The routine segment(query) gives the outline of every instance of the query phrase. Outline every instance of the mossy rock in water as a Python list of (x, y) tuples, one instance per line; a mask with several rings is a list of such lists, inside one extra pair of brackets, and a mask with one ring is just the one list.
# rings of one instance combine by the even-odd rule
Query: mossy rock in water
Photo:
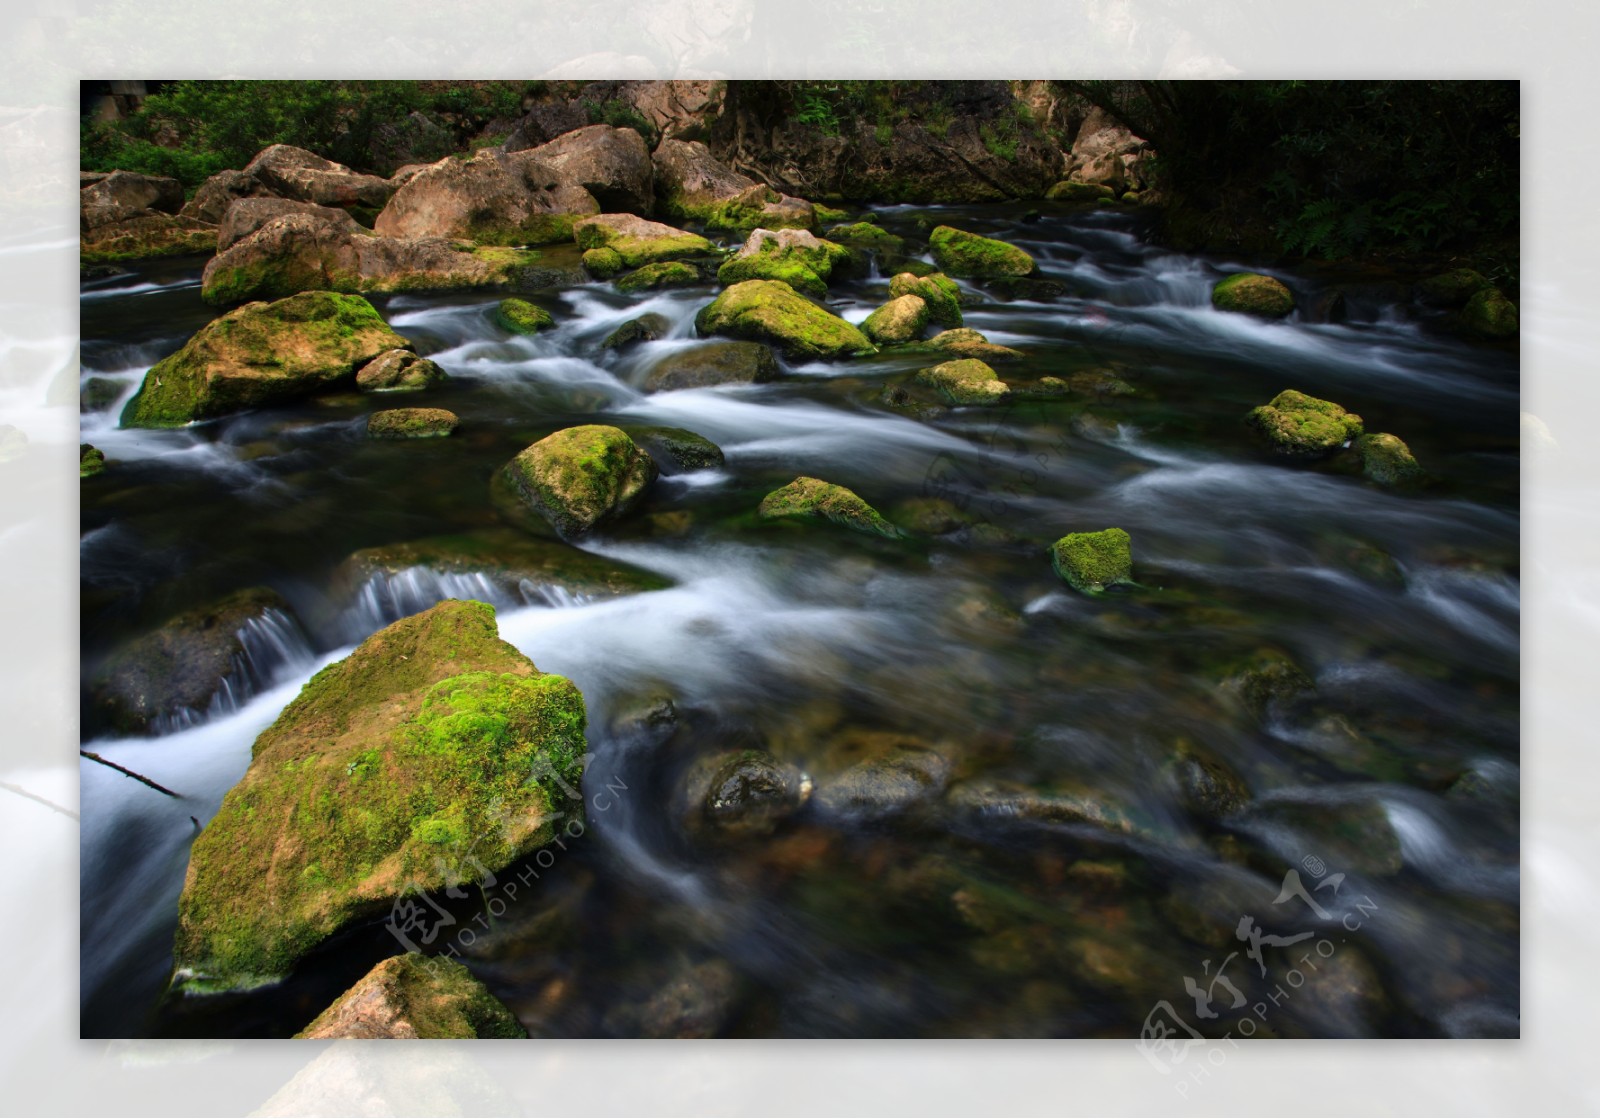
[(1289, 656), (1275, 650), (1265, 649), (1256, 653), (1246, 661), (1235, 666), (1235, 671), (1222, 681), (1221, 688), (1224, 695), (1234, 697), (1257, 722), (1265, 723), (1279, 716), (1290, 706), (1316, 689), (1316, 684)]
[(929, 315), (927, 303), (919, 295), (907, 294), (893, 298), (870, 314), (861, 325), (862, 332), (875, 343), (882, 345), (910, 342), (919, 338), (928, 321)]
[(582, 255), (582, 263), (589, 273), (600, 279), (607, 279), (625, 270), (627, 266), (620, 254), (608, 247), (586, 249)]
[(1067, 534), (1051, 545), (1050, 555), (1052, 567), (1060, 577), (1076, 590), (1087, 593), (1098, 593), (1113, 585), (1133, 583), (1131, 563), (1131, 542), (1129, 534), (1121, 528), (1109, 528), (1097, 532)]
[(618, 290), (629, 294), (664, 288), (690, 286), (704, 282), (698, 269), (689, 264), (681, 262), (661, 262), (647, 265), (615, 281)]
[(351, 383), (357, 370), (388, 349), (409, 348), (409, 342), (389, 328), (370, 303), (362, 296), (326, 292), (307, 292), (270, 303), (247, 303), (200, 329), (181, 349), (158, 362), (146, 374), (140, 390), (123, 412), (122, 423), (130, 427), (175, 427), (249, 408), (271, 404)]
[(299, 1039), (445, 1039), (524, 1038), (528, 1035), (511, 1012), (457, 961), (413, 952), (383, 960), (295, 1036)]
[(873, 223), (863, 221), (848, 225), (837, 226), (826, 232), (827, 239), (832, 242), (886, 255), (901, 255), (906, 245), (903, 239), (882, 229)]
[(1362, 433), (1363, 422), (1360, 416), (1350, 413), (1335, 403), (1313, 397), (1295, 390), (1284, 390), (1266, 405), (1256, 407), (1246, 417), (1247, 423), (1265, 438), (1279, 454), (1295, 457), (1318, 457), (1331, 453)]
[(746, 280), (727, 288), (696, 315), (696, 326), (703, 335), (722, 335), (770, 343), (796, 357), (835, 359), (876, 352), (871, 342), (856, 327), (800, 295), (784, 282), (768, 280)]
[(1092, 202), (1116, 196), (1113, 188), (1105, 185), (1071, 181), (1061, 181), (1050, 187), (1046, 193), (1046, 199), (1073, 202)]
[(394, 349), (385, 352), (363, 366), (356, 374), (356, 386), (364, 392), (399, 392), (424, 390), (447, 381), (449, 376), (437, 363), (404, 349)]
[(929, 318), (934, 323), (945, 327), (960, 328), (964, 322), (960, 308), (960, 290), (953, 280), (942, 273), (933, 273), (923, 276), (918, 276), (908, 271), (903, 271), (893, 276), (890, 283), (890, 297), (895, 298), (909, 294), (922, 298), (928, 306)]
[(926, 342), (923, 347), (958, 358), (973, 358), (989, 363), (1018, 361), (1024, 357), (1022, 352), (1012, 348), (990, 342), (981, 332), (968, 328), (955, 328), (941, 331)]
[(722, 467), (726, 457), (717, 445), (703, 436), (682, 428), (656, 426), (633, 429), (629, 435), (645, 448), (664, 473), (674, 473)]
[(665, 316), (651, 312), (625, 322), (610, 333), (601, 343), (600, 349), (619, 349), (641, 341), (655, 341), (665, 336), (671, 328), (671, 323)]
[(102, 451), (90, 444), (84, 443), (80, 445), (80, 479), (92, 477), (102, 472), (105, 467), (105, 458)]
[(1114, 370), (1104, 367), (1096, 367), (1075, 372), (1068, 377), (1066, 383), (1074, 394), (1102, 399), (1136, 395), (1137, 390), (1117, 375)]
[(939, 226), (930, 233), (930, 248), (936, 261), (944, 272), (951, 276), (978, 279), (1028, 276), (1037, 270), (1032, 257), (1024, 251), (1001, 241), (976, 235), (947, 226)]
[(1275, 278), (1253, 273), (1236, 273), (1225, 278), (1214, 286), (1212, 292), (1212, 305), (1222, 311), (1245, 313), (1268, 318), (1283, 318), (1294, 309), (1294, 298), (1289, 289)]
[(849, 249), (818, 238), (804, 229), (771, 230), (755, 229), (738, 252), (723, 262), (716, 275), (723, 284), (734, 284), (744, 280), (761, 279), (782, 281), (797, 291), (819, 298), (826, 297), (828, 280), (836, 269), (849, 266), (853, 258)]
[(179, 906), (174, 956), (176, 986), (189, 991), (241, 989), (281, 980), (309, 950), (354, 921), (389, 914), (395, 933), (419, 941), (438, 919), (429, 894), (451, 885), (467, 855), (491, 870), (502, 869), (550, 842), (564, 821), (581, 818), (582, 802), (565, 792), (580, 781), (586, 717), (582, 695), (568, 679), (540, 672), (527, 657), (498, 637), (493, 608), (482, 603), (450, 600), (381, 629), (346, 658), (319, 671), (255, 742), (249, 768), (194, 843)]
[(659, 392), (727, 384), (748, 384), (775, 381), (779, 376), (779, 366), (770, 348), (758, 342), (732, 342), (716, 341), (678, 350), (662, 357), (647, 373), (643, 385), (645, 392)]
[(814, 478), (802, 476), (785, 486), (768, 494), (758, 506), (758, 515), (763, 519), (821, 519), (856, 531), (893, 539), (902, 536), (899, 530), (850, 489)]
[(1516, 305), (1497, 289), (1491, 287), (1479, 291), (1470, 298), (1461, 312), (1461, 321), (1470, 332), (1478, 336), (1491, 339), (1501, 339), (1515, 336), (1519, 331), (1519, 315)]
[(528, 335), (535, 334), (540, 330), (554, 326), (554, 320), (548, 311), (525, 300), (517, 298), (508, 298), (500, 301), (496, 308), (494, 316), (498, 325), (512, 333)]
[(126, 388), (125, 382), (117, 378), (93, 376), (84, 381), (80, 390), (80, 413), (89, 413), (106, 410), (122, 396)]
[(715, 253), (715, 246), (704, 237), (632, 214), (603, 214), (577, 221), (573, 228), (573, 235), (579, 247), (585, 250), (610, 249), (628, 268), (638, 268), (650, 264)]
[(1355, 440), (1354, 449), (1360, 457), (1363, 474), (1371, 480), (1385, 486), (1403, 486), (1421, 481), (1426, 475), (1405, 443), (1396, 436), (1388, 433), (1364, 434)]
[(708, 229), (742, 233), (747, 233), (757, 228), (778, 229), (790, 228), (810, 230), (815, 228), (817, 220), (815, 208), (809, 201), (783, 194), (763, 184), (755, 184), (736, 196), (714, 204), (701, 211)]
[(1461, 307), (1477, 292), (1493, 287), (1491, 281), (1473, 269), (1462, 267), (1427, 278), (1417, 284), (1417, 293), (1426, 302), (1448, 307)]
[(919, 371), (915, 376), (916, 383), (938, 390), (944, 398), (955, 404), (992, 404), (1003, 400), (1009, 392), (1009, 388), (986, 362), (971, 358), (962, 358)]
[(370, 414), (367, 424), (368, 437), (383, 439), (411, 439), (450, 436), (459, 425), (459, 417), (451, 411), (437, 408), (404, 408), (383, 410)]
[(1216, 822), (1239, 811), (1248, 804), (1251, 798), (1249, 787), (1234, 769), (1220, 759), (1184, 740), (1180, 740), (1174, 748), (1170, 770), (1177, 787), (1180, 802), (1193, 815), (1203, 820)]
[(521, 451), (501, 472), (524, 502), (540, 514), (564, 537), (582, 536), (598, 524), (621, 515), (636, 504), (657, 475), (656, 463), (620, 429), (604, 425), (583, 425), (558, 431)]

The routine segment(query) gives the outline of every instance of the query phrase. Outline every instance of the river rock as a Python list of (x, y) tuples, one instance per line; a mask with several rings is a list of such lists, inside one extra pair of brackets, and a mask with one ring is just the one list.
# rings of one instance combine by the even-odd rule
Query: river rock
[(1051, 564), (1057, 575), (1078, 591), (1092, 594), (1099, 593), (1114, 585), (1133, 583), (1131, 563), (1131, 544), (1129, 534), (1120, 528), (1109, 528), (1096, 532), (1067, 534), (1055, 542), (1050, 549)]
[(930, 248), (942, 271), (950, 276), (983, 279), (1028, 276), (1037, 270), (1031, 256), (1022, 250), (998, 240), (983, 237), (947, 226), (939, 226), (930, 233)]
[(715, 251), (714, 246), (703, 237), (631, 214), (608, 213), (577, 220), (574, 224), (573, 235), (579, 247), (585, 250), (608, 249), (617, 254), (625, 268), (636, 268), (653, 263), (709, 254)]
[(601, 350), (624, 348), (636, 342), (657, 340), (665, 336), (671, 329), (671, 323), (665, 316), (651, 312), (625, 322), (612, 331), (601, 343)]
[(874, 352), (872, 344), (856, 327), (807, 299), (779, 280), (746, 280), (727, 288), (696, 315), (696, 326), (702, 334), (717, 334), (772, 343), (793, 357), (834, 359)]
[(1212, 289), (1212, 303), (1218, 310), (1245, 313), (1267, 318), (1282, 318), (1294, 310), (1294, 296), (1284, 284), (1272, 277), (1253, 273), (1235, 273), (1218, 282)]
[(1247, 423), (1263, 437), (1279, 455), (1308, 458), (1327, 455), (1363, 433), (1362, 418), (1332, 402), (1315, 398), (1294, 390), (1284, 390), (1267, 404), (1253, 409), (1246, 417)]
[(993, 343), (979, 331), (968, 328), (944, 329), (927, 341), (926, 346), (959, 358), (972, 358), (988, 363), (1019, 361), (1024, 357), (1023, 353), (1013, 348)]
[(438, 408), (403, 408), (382, 410), (369, 415), (366, 431), (369, 437), (384, 439), (412, 439), (450, 436), (459, 425), (459, 417), (453, 412)]
[(245, 988), (281, 979), (308, 950), (353, 921), (388, 913), (394, 934), (419, 942), (439, 925), (433, 896), (452, 884), (467, 853), (489, 870), (502, 869), (549, 843), (563, 819), (582, 814), (582, 802), (563, 791), (580, 780), (586, 719), (582, 695), (567, 679), (539, 672), (529, 659), (498, 637), (493, 608), (481, 603), (450, 600), (379, 630), (345, 659), (320, 670), (254, 744), (250, 767), (194, 842), (179, 906), (174, 958), (176, 987), (191, 991)]
[(601, 425), (585, 425), (561, 430), (524, 449), (501, 471), (521, 500), (544, 517), (562, 537), (582, 536), (604, 521), (618, 517), (637, 504), (656, 477), (658, 469), (651, 457), (618, 428)]
[(860, 762), (817, 784), (813, 801), (817, 809), (826, 815), (856, 820), (878, 820), (901, 813), (941, 794), (949, 774), (950, 764), (936, 752), (923, 749), (896, 749), (884, 756)]
[(484, 244), (534, 245), (570, 239), (575, 221), (601, 211), (598, 201), (574, 179), (530, 151), (511, 153), (486, 148), (470, 159), (448, 157), (415, 174), (399, 188), (375, 222), (374, 231), (385, 236), (405, 238), (432, 237), (466, 237)]
[(677, 220), (706, 221), (722, 206), (757, 185), (754, 180), (733, 171), (715, 159), (702, 142), (664, 139), (653, 153), (657, 199), (663, 213)]
[(1130, 833), (1134, 828), (1124, 809), (1102, 796), (1088, 789), (1061, 788), (1053, 790), (1039, 790), (1013, 781), (978, 779), (953, 786), (946, 792), (945, 803), (957, 819), (972, 823), (980, 822), (1033, 825), (1085, 825), (1115, 833)]
[(914, 378), (916, 383), (935, 389), (950, 403), (961, 405), (996, 403), (1005, 398), (1009, 389), (989, 365), (977, 359), (963, 358), (919, 371)]
[(1404, 442), (1396, 436), (1386, 433), (1360, 435), (1352, 445), (1360, 458), (1363, 475), (1378, 484), (1391, 487), (1407, 485), (1423, 480), (1424, 472)]
[(928, 322), (929, 313), (926, 301), (917, 295), (907, 294), (892, 299), (874, 311), (861, 325), (862, 332), (873, 342), (882, 345), (909, 342), (917, 339)]
[(1479, 291), (1468, 300), (1461, 312), (1461, 321), (1470, 333), (1487, 339), (1501, 339), (1515, 336), (1519, 330), (1519, 317), (1516, 305), (1497, 289), (1491, 287)]
[(740, 991), (738, 976), (730, 965), (720, 960), (712, 960), (687, 969), (652, 994), (633, 1018), (627, 1035), (643, 1038), (713, 1038), (722, 1034), (733, 1017)]
[(685, 807), (685, 827), (690, 835), (739, 840), (768, 836), (799, 810), (810, 794), (810, 780), (795, 766), (783, 764), (765, 750), (747, 749), (706, 756), (698, 760), (686, 773), (679, 798)]
[(328, 206), (381, 208), (388, 201), (393, 188), (389, 181), (376, 176), (358, 173), (345, 166), (323, 158), (303, 149), (283, 144), (275, 144), (261, 151), (242, 171), (245, 175), (253, 178), (277, 196)]
[(582, 264), (590, 274), (599, 279), (607, 279), (626, 269), (626, 265), (620, 255), (610, 248), (601, 247), (582, 251)]
[(643, 387), (648, 393), (726, 384), (766, 383), (778, 379), (779, 367), (771, 349), (758, 342), (711, 342), (673, 352), (660, 359), (647, 373)]
[(629, 294), (664, 288), (691, 286), (704, 282), (704, 278), (697, 268), (689, 264), (677, 261), (648, 264), (617, 280), (615, 285), (619, 291)]
[(1236, 699), (1255, 720), (1264, 723), (1280, 716), (1296, 701), (1316, 688), (1314, 681), (1287, 654), (1271, 649), (1262, 649), (1234, 668), (1221, 684), (1222, 694)]
[(696, 433), (680, 428), (658, 426), (632, 429), (629, 435), (642, 445), (665, 474), (671, 474), (722, 467), (726, 460), (721, 449), (710, 440)]
[(527, 1034), (505, 1005), (495, 998), (460, 962), (439, 957), (427, 957), (417, 953), (407, 953), (383, 960), (294, 1037), (314, 1040), (526, 1038)]
[(895, 297), (910, 294), (922, 298), (928, 306), (930, 321), (941, 326), (959, 328), (964, 324), (960, 306), (960, 288), (942, 272), (920, 277), (909, 272), (901, 272), (892, 277), (890, 285), (890, 296)]
[(239, 631), (272, 610), (286, 615), (288, 607), (271, 589), (258, 587), (240, 591), (207, 605), (178, 614), (152, 632), (126, 643), (111, 655), (90, 683), (90, 699), (97, 716), (121, 734), (148, 734), (158, 732), (163, 725), (205, 712), (232, 676), (237, 677), (246, 655)]
[(179, 211), (180, 216), (216, 225), (221, 223), (232, 203), (240, 198), (253, 197), (271, 197), (271, 192), (253, 177), (240, 170), (229, 169), (210, 176), (197, 189), (194, 195)]
[(177, 215), (184, 203), (184, 189), (176, 179), (117, 170), (80, 189), (80, 222), (82, 228), (93, 229), (156, 213)]
[(638, 132), (630, 128), (618, 128), (605, 124), (596, 124), (564, 133), (548, 142), (532, 149), (533, 154), (575, 181), (594, 197), (603, 210), (648, 214), (654, 207), (653, 167), (649, 150)]
[(1068, 180), (1064, 180), (1053, 185), (1046, 193), (1046, 199), (1080, 203), (1092, 203), (1104, 199), (1114, 198), (1116, 193), (1112, 187), (1104, 184)]
[(438, 364), (407, 349), (393, 349), (384, 352), (360, 368), (356, 375), (356, 385), (363, 392), (397, 392), (418, 391), (433, 387), (448, 380), (448, 375)]
[(776, 231), (757, 227), (735, 255), (727, 259), (718, 270), (718, 280), (725, 284), (734, 284), (744, 280), (763, 279), (783, 281), (796, 290), (820, 298), (826, 297), (828, 280), (836, 268), (849, 265), (853, 258), (849, 249), (818, 238), (805, 229), (791, 228)]
[(893, 539), (901, 535), (899, 530), (850, 489), (814, 478), (802, 476), (789, 484), (768, 494), (758, 506), (758, 516), (764, 520), (797, 518), (807, 520), (825, 520), (852, 530)]
[(1446, 307), (1459, 308), (1480, 291), (1493, 287), (1492, 282), (1475, 270), (1463, 267), (1444, 272), (1425, 279), (1417, 284), (1417, 294), (1424, 302)]
[(1203, 820), (1215, 822), (1236, 813), (1247, 805), (1251, 798), (1249, 787), (1237, 773), (1221, 759), (1187, 741), (1180, 741), (1174, 749), (1170, 771), (1177, 786), (1179, 802), (1193, 815)]
[(390, 349), (410, 347), (408, 341), (391, 330), (368, 301), (359, 296), (322, 292), (308, 292), (271, 303), (249, 303), (204, 326), (177, 352), (161, 360), (147, 372), (140, 390), (124, 410), (123, 425), (139, 427), (171, 427), (298, 397), (354, 381), (355, 371)]
[(827, 231), (826, 237), (831, 242), (886, 256), (900, 256), (905, 250), (905, 239), (889, 233), (871, 222), (862, 221), (851, 224), (836, 226)]
[(115, 170), (80, 189), (80, 260), (89, 263), (139, 259), (211, 251), (216, 245), (216, 226), (177, 213), (183, 202), (182, 186), (174, 179)]
[(509, 298), (499, 301), (494, 313), (495, 322), (502, 328), (514, 334), (527, 335), (537, 334), (539, 330), (555, 326), (553, 317), (543, 308), (520, 298)]
[(305, 202), (268, 196), (239, 198), (229, 205), (219, 225), (217, 236), (217, 250), (222, 251), (255, 232), (273, 218), (291, 214), (303, 214), (325, 221), (338, 231), (353, 233), (360, 227), (346, 210)]
[(82, 443), (80, 447), (80, 480), (100, 474), (105, 469), (105, 458), (102, 451), (90, 444)]

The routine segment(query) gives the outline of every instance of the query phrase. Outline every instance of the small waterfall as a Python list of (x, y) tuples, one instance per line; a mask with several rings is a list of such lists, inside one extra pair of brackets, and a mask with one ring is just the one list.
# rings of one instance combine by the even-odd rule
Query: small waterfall
[(367, 577), (339, 622), (340, 638), (355, 643), (400, 619), (420, 612), (448, 599), (477, 600), (500, 609), (528, 606), (558, 609), (586, 605), (592, 598), (556, 584), (520, 579), (513, 585), (482, 572), (449, 572), (418, 565), (395, 572), (378, 572)]
[(246, 621), (236, 633), (241, 649), (232, 655), (232, 665), (205, 709), (183, 708), (157, 717), (151, 724), (155, 735), (166, 735), (237, 713), (251, 700), (292, 676), (303, 674), (317, 657), (296, 620), (283, 610), (270, 606), (259, 615)]

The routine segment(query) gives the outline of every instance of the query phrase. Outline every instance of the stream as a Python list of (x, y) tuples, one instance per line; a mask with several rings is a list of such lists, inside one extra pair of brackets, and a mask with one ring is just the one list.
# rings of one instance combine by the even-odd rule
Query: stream
[[(1213, 310), (1210, 286), (1244, 264), (1150, 245), (1135, 214), (1117, 210), (999, 206), (879, 208), (882, 226), (918, 242), (921, 218), (1019, 245), (1070, 294), (1006, 303), (967, 283), (966, 325), (1026, 354), (1007, 379), (1112, 367), (1136, 395), (1020, 402), (914, 416), (884, 403), (884, 384), (932, 360), (892, 355), (834, 364), (784, 361), (778, 382), (647, 394), (640, 387), (656, 359), (695, 342), (694, 316), (714, 286), (628, 297), (599, 282), (534, 297), (557, 321), (535, 337), (506, 337), (486, 293), (371, 297), (388, 322), (452, 375), (447, 385), (399, 402), (452, 409), (462, 425), (451, 439), (381, 442), (364, 437), (373, 397), (349, 391), (170, 431), (121, 430), (116, 419), (147, 369), (217, 314), (199, 299), (200, 258), (156, 262), (82, 286), (82, 344), (85, 440), (105, 451), (109, 469), (82, 487), (81, 622), (85, 680), (115, 647), (182, 611), (248, 586), (271, 586), (293, 609), (255, 625), (231, 693), (146, 738), (112, 738), (86, 713), (84, 747), (184, 794), (174, 801), (86, 759), (82, 765), (81, 1016), (82, 1036), (288, 1036), (398, 945), (380, 925), (351, 930), (309, 957), (286, 983), (240, 996), (164, 997), (188, 845), (248, 765), (251, 743), (313, 673), (386, 624), (449, 597), (492, 602), (503, 638), (582, 689), (589, 715), (588, 827), (542, 864), (500, 871), (454, 899), (454, 949), (535, 1036), (1136, 1036), (1160, 1002), (1208, 1037), (1253, 1020), (1248, 1036), (1516, 1036), (1519, 1028), (1519, 373), (1516, 350), (1466, 343), (1378, 280), (1346, 286), (1342, 322), (1310, 321), (1336, 276), (1276, 270), (1303, 310), (1278, 323)], [(426, 567), (352, 579), (351, 553), (432, 536), (509, 533), (488, 499), (489, 476), (527, 444), (581, 423), (688, 427), (723, 448), (726, 467), (662, 476), (639, 509), (580, 544), (587, 552), (659, 574), (667, 587), (613, 598)], [(754, 744), (803, 769), (818, 786), (888, 743), (934, 749), (948, 764), (948, 793), (900, 814), (823, 813), (814, 802), (768, 838), (724, 845), (685, 836), (678, 789), (696, 758)], [(1386, 490), (1329, 466), (1276, 459), (1253, 442), (1242, 416), (1288, 387), (1334, 401), (1405, 441), (1436, 481), (1416, 492)], [(960, 514), (899, 542), (752, 518), (760, 497), (801, 474), (848, 486), (904, 527), (936, 496)], [(1115, 526), (1131, 534), (1137, 587), (1091, 599), (1054, 576), (1045, 549), (1062, 534)], [(1288, 655), (1316, 684), (1313, 700), (1252, 719), (1222, 683), (1262, 648)], [(1249, 785), (1252, 802), (1218, 822), (1187, 811), (1170, 774), (1177, 750), (1219, 758)], [(1111, 829), (959, 790), (1066, 789), (1127, 823)], [(888, 297), (886, 275), (833, 285), (828, 306), (857, 324)], [(601, 339), (645, 311), (674, 324), (663, 340), (602, 352)], [(1257, 948), (1229, 932), (1244, 916), (1298, 946)], [(1280, 900), (1292, 868), (1310, 900)], [(1185, 980), (1214, 995), (1206, 1020)], [(674, 719), (640, 718), (667, 695)]]

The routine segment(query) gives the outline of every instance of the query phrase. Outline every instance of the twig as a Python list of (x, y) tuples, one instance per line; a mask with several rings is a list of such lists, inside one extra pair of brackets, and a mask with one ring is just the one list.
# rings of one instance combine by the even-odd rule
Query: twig
[(118, 771), (137, 780), (155, 790), (175, 799), (182, 799), (181, 795), (135, 772), (108, 760), (95, 753), (80, 749), (80, 755), (101, 764)]
[(62, 807), (44, 798), (25, 789), (7, 782), (0, 781), (0, 787), (26, 798), (33, 800), (75, 820), (79, 819), (78, 814), (68, 809)]

